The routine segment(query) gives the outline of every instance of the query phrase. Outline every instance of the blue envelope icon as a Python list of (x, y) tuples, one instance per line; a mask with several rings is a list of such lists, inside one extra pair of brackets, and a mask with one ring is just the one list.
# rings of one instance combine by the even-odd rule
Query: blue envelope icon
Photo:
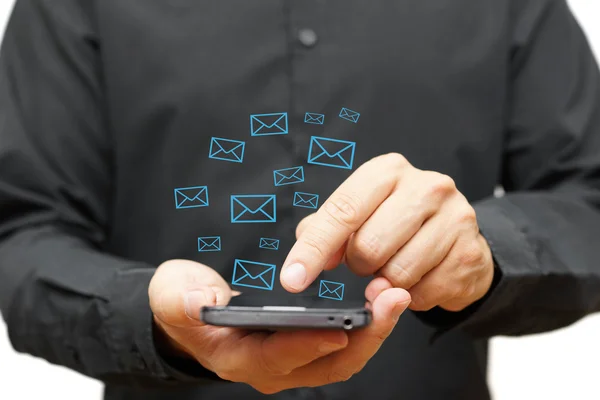
[(250, 120), (251, 136), (283, 135), (288, 133), (288, 117), (287, 113), (271, 113), (269, 114), (254, 114), (250, 116)]
[(304, 122), (310, 124), (316, 124), (323, 125), (324, 123), (324, 119), (325, 115), (323, 114), (314, 113), (306, 112), (305, 115)]
[(274, 250), (278, 250), (280, 241), (278, 239), (268, 238), (260, 238), (259, 247), (259, 248), (264, 249)]
[(272, 223), (276, 222), (276, 195), (232, 195), (230, 200), (231, 212), (231, 223)]
[(198, 252), (216, 252), (221, 251), (221, 236), (208, 236), (206, 237), (198, 237)]
[(324, 280), (321, 280), (320, 283), (319, 293), (319, 297), (328, 299), (337, 300), (343, 300), (344, 290), (344, 284), (342, 283)]
[(209, 153), (209, 158), (219, 160), (241, 163), (243, 162), (245, 147), (245, 142), (234, 140), (215, 137), (212, 137)]
[(208, 190), (207, 186), (198, 186), (194, 187), (176, 188), (174, 191), (176, 209), (195, 208), (200, 207), (207, 207), (209, 204), (208, 194)]
[(342, 108), (339, 115), (340, 118), (347, 120), (354, 123), (357, 123), (361, 114), (357, 112), (346, 108)]
[(307, 163), (345, 169), (352, 169), (353, 165), (356, 143), (342, 140), (313, 136), (310, 143), (308, 158)]
[(293, 206), (313, 209), (317, 209), (318, 207), (319, 196), (317, 194), (313, 194), (301, 192), (295, 192), (294, 197)]
[(265, 290), (273, 290), (276, 267), (275, 265), (245, 260), (236, 259), (235, 261), (232, 282), (233, 285), (241, 286)]
[(280, 186), (299, 183), (304, 182), (304, 171), (302, 166), (298, 166), (300, 167), (295, 167), (277, 170), (274, 171), (274, 186)]

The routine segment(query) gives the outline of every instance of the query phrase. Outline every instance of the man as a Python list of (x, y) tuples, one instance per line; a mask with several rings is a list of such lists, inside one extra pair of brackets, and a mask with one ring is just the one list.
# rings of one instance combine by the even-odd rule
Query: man
[[(598, 69), (584, 37), (563, 0), (492, 0), (336, 2), (304, 1), (74, 1), (18, 0), (6, 33), (0, 64), (0, 304), (14, 347), (106, 382), (106, 399), (259, 399), (271, 394), (277, 399), (489, 399), (486, 381), (487, 338), (495, 335), (520, 335), (563, 327), (600, 308), (600, 271), (596, 241), (600, 234), (600, 84)], [(338, 306), (365, 305), (373, 311), (373, 324), (353, 333), (308, 331), (269, 333), (205, 326), (199, 320), (199, 307), (230, 302)], [(238, 260), (276, 267), (276, 278), (264, 288), (239, 281)], [(344, 286), (337, 299), (320, 288), (324, 281)], [(264, 238), (279, 240), (278, 251), (260, 245)], [(505, 186), (505, 197), (492, 196), (497, 183)]]

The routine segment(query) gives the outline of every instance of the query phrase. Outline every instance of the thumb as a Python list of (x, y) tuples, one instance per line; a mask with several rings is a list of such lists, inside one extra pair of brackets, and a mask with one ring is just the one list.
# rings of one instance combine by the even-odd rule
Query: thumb
[(187, 260), (171, 260), (162, 264), (156, 271), (149, 285), (149, 292), (150, 306), (156, 318), (165, 324), (178, 327), (191, 327), (204, 325), (200, 320), (200, 311), (203, 306), (226, 305), (230, 300), (232, 293), (227, 283), (217, 272), (205, 265)]

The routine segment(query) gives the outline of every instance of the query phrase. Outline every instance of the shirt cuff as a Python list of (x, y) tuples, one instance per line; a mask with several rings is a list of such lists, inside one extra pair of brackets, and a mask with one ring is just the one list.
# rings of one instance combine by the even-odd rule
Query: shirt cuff
[(112, 336), (110, 342), (113, 346), (112, 352), (117, 359), (117, 363), (120, 369), (130, 374), (149, 377), (161, 384), (186, 382), (201, 383), (207, 383), (224, 381), (214, 373), (193, 360), (185, 360), (160, 354), (155, 341), (156, 335), (152, 312), (149, 305), (148, 288), (155, 271), (153, 268), (138, 268), (119, 271), (112, 285), (111, 308), (112, 312), (107, 321), (107, 333)]

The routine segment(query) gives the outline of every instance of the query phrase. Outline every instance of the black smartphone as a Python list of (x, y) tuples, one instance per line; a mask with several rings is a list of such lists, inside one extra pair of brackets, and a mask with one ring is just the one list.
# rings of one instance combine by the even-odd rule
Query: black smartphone
[(201, 320), (210, 325), (262, 330), (299, 329), (340, 329), (349, 330), (362, 328), (370, 324), (372, 317), (371, 312), (365, 308), (338, 309), (297, 307), (289, 306), (264, 306), (260, 307), (238, 306), (216, 306), (212, 307), (202, 307), (200, 314)]

